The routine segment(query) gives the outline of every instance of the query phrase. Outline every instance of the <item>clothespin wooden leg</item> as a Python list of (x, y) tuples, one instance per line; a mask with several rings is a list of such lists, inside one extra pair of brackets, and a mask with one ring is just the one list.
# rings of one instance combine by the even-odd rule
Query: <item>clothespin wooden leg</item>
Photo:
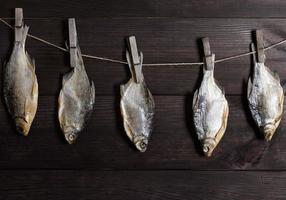
[(140, 63), (139, 54), (138, 52), (136, 40), (135, 36), (130, 36), (127, 41), (129, 49), (131, 56), (132, 59), (131, 60), (133, 65), (141, 64)]
[(212, 54), (210, 48), (209, 38), (204, 38), (202, 39), (204, 54), (205, 60), (206, 70), (213, 70), (213, 59)]
[(69, 18), (68, 20), (69, 36), (69, 40), (70, 56), (70, 63), (71, 67), (76, 67), (77, 63), (77, 34), (75, 20), (74, 18)]
[(257, 59), (259, 63), (264, 63), (265, 59), (264, 49), (263, 38), (262, 30), (256, 30), (256, 37), (257, 53)]
[(23, 25), (23, 9), (21, 8), (15, 8), (15, 41), (19, 42), (22, 41), (22, 34), (23, 36), (21, 29)]
[(139, 53), (137, 47), (136, 40), (135, 36), (131, 36), (127, 38), (128, 52), (129, 52), (128, 55), (130, 57), (126, 59), (130, 62), (129, 65), (132, 76), (135, 82), (138, 83), (141, 81), (142, 77), (142, 67), (141, 63), (141, 59), (143, 58), (139, 57)]

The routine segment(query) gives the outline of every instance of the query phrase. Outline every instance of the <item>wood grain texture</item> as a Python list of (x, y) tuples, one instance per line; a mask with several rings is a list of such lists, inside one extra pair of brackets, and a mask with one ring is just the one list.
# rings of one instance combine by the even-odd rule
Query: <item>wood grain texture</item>
[(27, 17), (32, 18), (40, 18), (44, 17), (49, 18), (57, 18), (62, 17), (66, 18), (71, 17), (81, 18), (100, 17), (152, 17), (222, 17), (238, 17), (242, 18), (257, 17), (262, 18), (281, 17), (285, 17), (286, 2), (282, 0), (262, 0), (243, 0), (239, 1), (233, 0), (208, 0), (204, 1), (192, 0), (167, 0), (169, 1), (159, 0), (155, 1), (149, 0), (134, 1), (130, 0), (122, 0), (114, 1), (110, 0), (100, 1), (86, 0), (83, 2), (80, 0), (75, 0), (71, 1), (67, 0), (53, 0), (47, 1), (25, 0), (11, 0), (1, 2), (0, 12), (0, 16), (10, 16), (13, 8), (16, 7), (23, 7)]
[[(125, 48), (124, 37), (133, 34), (137, 37), (138, 48), (144, 53), (144, 63), (185, 62), (200, 62), (201, 43), (199, 39), (204, 36), (210, 36), (211, 50), (216, 54), (216, 58), (226, 57), (249, 51), (249, 46), (252, 36), (251, 31), (257, 28), (262, 28), (264, 33), (264, 39), (267, 46), (286, 38), (286, 20), (281, 19), (158, 19), (130, 19), (112, 19), (76, 20), (80, 46), (83, 53), (119, 59), (124, 59)], [(144, 73), (148, 86), (154, 95), (184, 95), (189, 92), (193, 92), (200, 80), (201, 71), (199, 66), (174, 67), (159, 66), (161, 67), (144, 67)], [(61, 75), (69, 70), (69, 56), (65, 53), (28, 38), (27, 49), (36, 60), (36, 71), (38, 76), (41, 95), (56, 95), (60, 87)], [(85, 59), (85, 65), (90, 78), (94, 80), (97, 95), (108, 95), (119, 94), (119, 84), (127, 81), (130, 76), (127, 71), (128, 67), (123, 65), (89, 59)], [(242, 95), (244, 88), (244, 83), (247, 79), (251, 70), (250, 56), (216, 64), (215, 76), (220, 84), (224, 87), (227, 94)], [(68, 37), (66, 20), (44, 20), (34, 19), (25, 21), (30, 27), (30, 33), (62, 46)], [(286, 73), (284, 69), (286, 60), (285, 53), (285, 44), (268, 51), (266, 62), (271, 69), (278, 72), (283, 83), (286, 81)], [(0, 41), (0, 58), (2, 62), (8, 57), (11, 44), (11, 31), (1, 24)]]
[[(31, 39), (27, 39), (27, 50), (36, 60), (36, 69), (39, 85), (39, 106), (29, 137), (24, 137), (16, 133), (14, 126), (6, 111), (2, 101), (0, 101), (0, 199), (11, 200), (27, 199), (32, 200), (51, 199), (55, 200), (74, 199), (92, 200), (141, 199), (173, 199), (209, 199), (249, 199), (254, 200), (285, 199), (286, 161), (285, 145), (286, 141), (284, 117), (270, 144), (263, 141), (248, 111), (246, 96), (246, 83), (251, 69), (250, 56), (221, 63), (215, 65), (215, 77), (225, 89), (230, 107), (229, 123), (225, 134), (215, 151), (212, 158), (203, 157), (193, 127), (191, 105), (194, 90), (199, 86), (202, 75), (201, 67), (197, 66), (173, 67), (143, 67), (146, 81), (155, 98), (156, 110), (154, 129), (147, 152), (139, 153), (129, 141), (123, 129), (119, 106), (119, 85), (126, 82), (130, 77), (128, 66), (84, 58), (87, 73), (95, 83), (96, 97), (95, 109), (86, 129), (82, 133), (74, 145), (67, 145), (59, 128), (57, 117), (57, 97), (61, 87), (62, 75), (70, 70), (68, 54)], [(211, 48), (218, 59), (249, 51), (249, 45), (253, 37), (252, 32), (256, 29), (262, 29), (266, 46), (286, 38), (286, 2), (282, 0), (241, 0), (207, 0), (203, 1), (191, 0), (139, 0), (98, 1), (90, 0), (52, 0), (46, 1), (24, 0), (3, 0), (0, 4), (0, 17), (10, 18), (14, 16), (14, 7), (24, 7), (24, 20), (30, 27), (30, 33), (63, 47), (68, 37), (67, 17), (76, 18), (79, 43), (83, 53), (117, 59), (124, 60), (126, 46), (124, 38), (131, 35), (136, 35), (138, 47), (144, 54), (144, 63), (183, 62), (198, 62), (202, 60), (202, 49), (200, 38), (209, 36)], [(266, 52), (268, 66), (279, 73), (283, 85), (286, 90), (285, 51), (285, 44)], [(1, 23), (0, 28), (0, 63), (8, 58), (12, 46), (13, 33)], [(13, 20), (5, 19), (13, 24)]]
[(286, 172), (247, 172), (243, 171), (237, 172), (217, 172), (199, 171), (195, 172), (185, 171), (117, 171), (115, 172), (109, 171), (25, 171), (1, 171), (0, 180), (3, 184), (0, 191), (4, 191), (0, 194), (0, 199), (11, 200), (27, 199), (34, 200), (50, 199), (57, 200), (72, 199), (91, 200), (95, 199), (100, 200), (120, 200), (123, 198), (126, 200), (157, 200), (161, 199), (170, 200), (194, 200), (198, 199), (207, 200), (212, 199), (231, 200), (249, 199), (254, 200), (285, 199), (286, 193), (284, 189), (286, 178)]
[(62, 169), (113, 169), (117, 170), (132, 169), (159, 169), (224, 170), (256, 169), (263, 170), (284, 170), (286, 166), (286, 152), (283, 147), (286, 141), (285, 128), (285, 120), (282, 120), (280, 127), (270, 143), (265, 142), (260, 136), (253, 123), (247, 110), (244, 106), (245, 102), (238, 96), (227, 96), (230, 107), (229, 123), (224, 137), (214, 152), (213, 157), (208, 159), (203, 157), (193, 128), (191, 106), (192, 96), (155, 96), (156, 110), (154, 129), (147, 152), (143, 153), (138, 152), (129, 141), (123, 129), (119, 107), (119, 98), (110, 96), (96, 96), (95, 109), (87, 128), (79, 137), (75, 145), (68, 145), (64, 139), (59, 127), (56, 115), (56, 97), (41, 96), (39, 100), (39, 109), (28, 137), (23, 137), (16, 133), (3, 108), (0, 109), (0, 125), (3, 129), (0, 139), (0, 168), (5, 169), (9, 168)]

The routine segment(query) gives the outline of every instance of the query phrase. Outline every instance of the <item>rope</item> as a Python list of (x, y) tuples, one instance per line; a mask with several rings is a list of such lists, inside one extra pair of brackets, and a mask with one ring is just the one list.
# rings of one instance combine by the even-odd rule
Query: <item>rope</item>
[[(186, 66), (201, 65), (204, 63), (202, 62), (179, 62), (177, 63), (157, 63), (143, 64), (143, 66), (150, 66), (148, 67), (154, 66), (152, 67), (161, 66)], [(127, 64), (127, 62), (119, 60), (107, 58), (105, 57), (95, 56), (86, 54), (82, 54), (83, 57), (100, 60), (109, 62), (123, 64)], [(251, 55), (256, 53), (256, 51), (249, 51), (251, 52), (242, 53), (235, 55), (219, 59), (215, 60), (215, 63), (218, 63), (234, 59), (242, 57)], [(69, 50), (47, 41), (38, 37), (28, 34), (28, 38), (29, 37), (36, 40), (41, 42), (58, 49), (65, 52), (69, 52)], [(281, 41), (273, 44), (269, 46), (264, 48), (265, 51), (269, 50), (286, 42), (286, 39), (285, 39)], [(12, 26), (7, 22), (1, 18), (0, 17), (0, 21), (8, 27), (12, 29), (14, 29), (14, 27)]]

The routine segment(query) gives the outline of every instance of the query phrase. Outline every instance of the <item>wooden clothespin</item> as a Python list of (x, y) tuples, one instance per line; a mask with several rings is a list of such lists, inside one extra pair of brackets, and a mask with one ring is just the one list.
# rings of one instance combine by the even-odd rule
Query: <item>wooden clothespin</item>
[(262, 30), (256, 30), (256, 43), (257, 55), (257, 59), (258, 63), (264, 63), (265, 59), (264, 46), (263, 37)]
[(23, 26), (24, 25), (23, 20), (23, 9), (21, 8), (15, 8), (15, 41), (19, 42), (22, 41), (22, 34), (23, 36), (21, 29)]
[(203, 47), (205, 62), (206, 71), (207, 70), (212, 70), (214, 66), (213, 60), (213, 56), (211, 52), (210, 47), (209, 38), (205, 37), (207, 38), (204, 38), (202, 39)]
[(76, 67), (77, 63), (77, 41), (77, 34), (75, 20), (74, 18), (69, 18), (68, 21), (69, 37), (69, 42), (70, 58), (70, 63), (71, 67)]
[(140, 63), (139, 52), (138, 52), (136, 40), (135, 36), (130, 36), (127, 41), (130, 54), (131, 54), (131, 58), (132, 58), (131, 60), (133, 65), (141, 64)]
[[(136, 39), (135, 36), (129, 36), (127, 40), (129, 56), (130, 56), (130, 60), (128, 59), (129, 65), (131, 69), (130, 69), (135, 82), (138, 83), (139, 79), (140, 81), (142, 66), (141, 59), (142, 59), (139, 54), (137, 47)], [(130, 65), (131, 63), (131, 67)], [(142, 56), (142, 53), (141, 54)]]

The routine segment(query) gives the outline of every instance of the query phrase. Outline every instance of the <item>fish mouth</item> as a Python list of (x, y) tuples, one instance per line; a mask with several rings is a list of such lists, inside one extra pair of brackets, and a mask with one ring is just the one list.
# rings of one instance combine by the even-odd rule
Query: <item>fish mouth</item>
[(147, 137), (143, 136), (139, 136), (134, 139), (134, 143), (137, 149), (141, 152), (145, 152), (147, 148), (148, 145), (148, 141)]
[(73, 133), (67, 133), (69, 134), (65, 134), (65, 138), (66, 140), (69, 144), (73, 144), (75, 141), (77, 137), (77, 135)]
[(29, 132), (30, 128), (30, 125), (25, 119), (18, 117), (16, 119), (15, 117), (16, 130), (21, 134), (25, 136), (27, 136)]
[(211, 138), (206, 138), (208, 139), (204, 139), (202, 143), (203, 152), (205, 156), (210, 157), (211, 157), (211, 156), (216, 145), (216, 141), (215, 140)]
[(273, 124), (269, 124), (265, 125), (263, 129), (264, 137), (266, 141), (270, 141), (272, 138), (275, 132), (276, 128)]
[(69, 144), (73, 144), (76, 140), (78, 136), (78, 135), (75, 130), (71, 127), (68, 127), (64, 129), (64, 135), (66, 140)]

